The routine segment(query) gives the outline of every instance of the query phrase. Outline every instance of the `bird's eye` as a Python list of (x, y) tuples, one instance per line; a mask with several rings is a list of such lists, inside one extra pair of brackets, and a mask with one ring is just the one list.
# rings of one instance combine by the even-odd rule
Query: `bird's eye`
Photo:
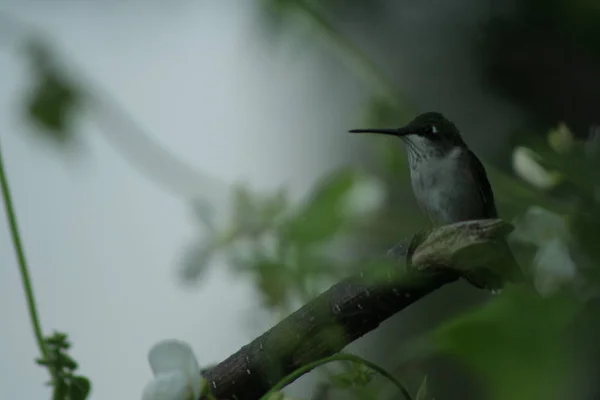
[(431, 124), (432, 125), (427, 125), (423, 127), (423, 130), (424, 134), (433, 135), (437, 134), (438, 132), (437, 128), (435, 125)]

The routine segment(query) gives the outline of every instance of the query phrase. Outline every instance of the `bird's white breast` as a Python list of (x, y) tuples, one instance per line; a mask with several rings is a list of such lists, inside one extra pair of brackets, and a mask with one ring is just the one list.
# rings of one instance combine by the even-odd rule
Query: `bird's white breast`
[(443, 155), (431, 155), (416, 162), (411, 169), (411, 180), (414, 193), (419, 204), (434, 222), (441, 223), (450, 223), (456, 213), (455, 207), (459, 206), (472, 195), (472, 183), (465, 179), (466, 175), (461, 173), (459, 168), (463, 167), (460, 158), (464, 156), (464, 150), (458, 147)]

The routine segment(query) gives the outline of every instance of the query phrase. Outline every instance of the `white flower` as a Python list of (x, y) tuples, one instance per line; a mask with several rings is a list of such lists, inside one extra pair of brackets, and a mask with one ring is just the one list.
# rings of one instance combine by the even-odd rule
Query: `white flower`
[(553, 238), (558, 237), (564, 240), (569, 238), (568, 228), (565, 220), (559, 215), (539, 206), (530, 206), (525, 214), (512, 221), (516, 229), (511, 233), (511, 237), (521, 242), (535, 245), (539, 247), (543, 245)]
[(142, 400), (197, 400), (202, 392), (203, 382), (199, 366), (191, 348), (187, 343), (178, 340), (170, 339), (161, 341), (154, 345), (149, 352), (148, 359), (155, 378), (145, 386), (143, 391)]
[(559, 215), (538, 206), (531, 206), (524, 215), (514, 221), (515, 229), (510, 235), (510, 239), (534, 245), (538, 248), (533, 262), (534, 266), (534, 283), (538, 291), (543, 294), (550, 293), (562, 284), (574, 280), (577, 275), (576, 267), (569, 253), (567, 244), (570, 239), (570, 234), (565, 220)]
[(542, 190), (549, 189), (553, 187), (560, 182), (561, 178), (560, 174), (556, 172), (550, 172), (538, 163), (540, 156), (527, 147), (518, 147), (513, 151), (512, 162), (514, 171), (520, 178), (532, 185)]
[(541, 293), (550, 293), (556, 289), (562, 284), (573, 280), (576, 275), (576, 268), (574, 263), (569, 254), (567, 246), (565, 242), (558, 238), (553, 238), (538, 249), (535, 257), (534, 264), (536, 268), (535, 285), (537, 290)]

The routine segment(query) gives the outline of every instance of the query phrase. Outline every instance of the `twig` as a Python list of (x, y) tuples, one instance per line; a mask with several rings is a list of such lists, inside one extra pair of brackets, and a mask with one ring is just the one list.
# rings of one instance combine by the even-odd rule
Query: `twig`
[(258, 399), (283, 377), (300, 367), (338, 352), (355, 340), (378, 327), (386, 319), (442, 286), (459, 278), (461, 271), (466, 271), (482, 265), (472, 265), (465, 254), (471, 254), (478, 248), (491, 249), (490, 245), (502, 238), (512, 229), (511, 225), (501, 220), (478, 220), (458, 223), (415, 235), (409, 248), (395, 248), (392, 256), (394, 263), (386, 268), (373, 268), (336, 284), (222, 362), (203, 372), (212, 393), (217, 399), (248, 400)]

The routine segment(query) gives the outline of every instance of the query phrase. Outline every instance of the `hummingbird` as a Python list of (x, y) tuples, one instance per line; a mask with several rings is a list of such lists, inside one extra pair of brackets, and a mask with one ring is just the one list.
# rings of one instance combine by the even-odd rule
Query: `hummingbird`
[[(438, 112), (427, 112), (417, 116), (404, 127), (392, 129), (352, 129), (350, 133), (365, 133), (391, 135), (403, 140), (407, 153), (412, 187), (417, 202), (434, 226), (445, 225), (468, 220), (499, 218), (492, 189), (483, 164), (465, 142), (455, 124)], [(465, 278), (478, 287), (498, 291), (502, 285), (498, 276), (478, 276), (475, 272), (469, 275), (465, 273)], [(516, 263), (510, 252), (510, 261)]]

